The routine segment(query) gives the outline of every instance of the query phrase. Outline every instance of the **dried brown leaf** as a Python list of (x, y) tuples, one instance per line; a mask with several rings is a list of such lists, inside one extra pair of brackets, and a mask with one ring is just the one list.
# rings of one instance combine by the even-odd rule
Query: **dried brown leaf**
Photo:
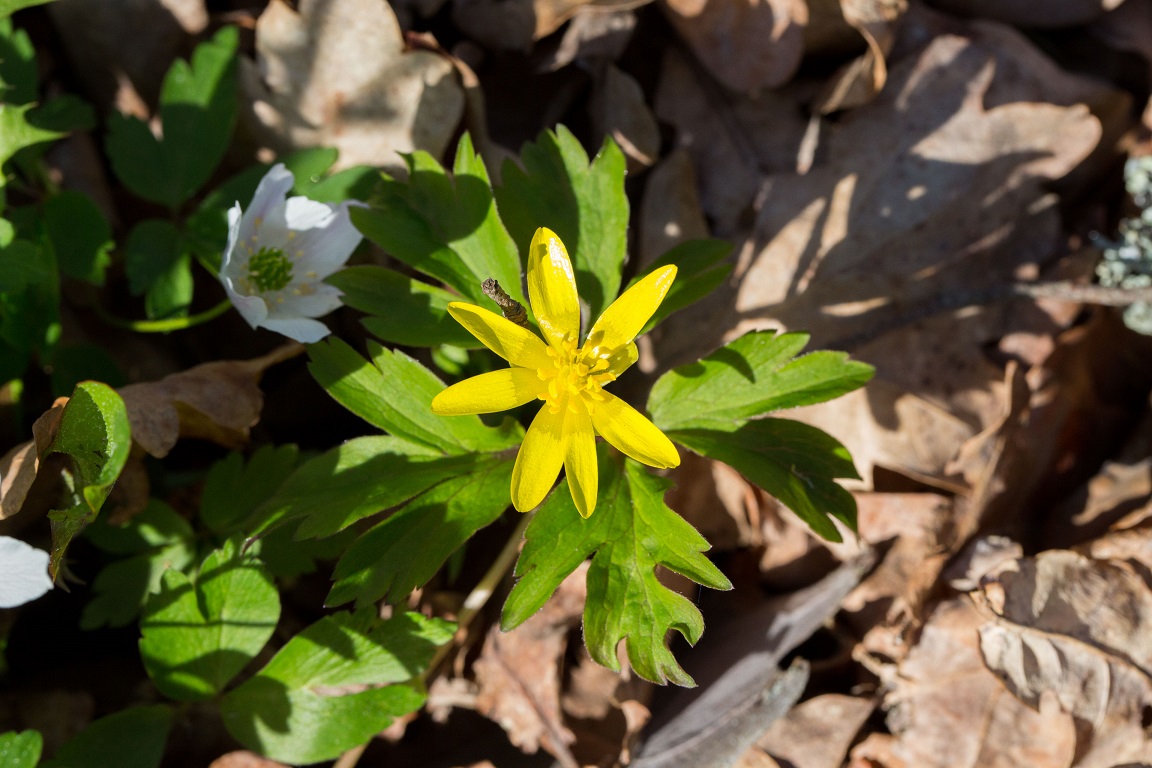
[(732, 90), (751, 93), (778, 87), (789, 81), (798, 67), (804, 50), (803, 29), (808, 20), (808, 9), (804, 0), (663, 0), (660, 4), (670, 22), (694, 54), (716, 79)]
[(639, 220), (639, 261), (641, 265), (649, 264), (675, 246), (689, 240), (709, 237), (709, 230), (701, 206), (697, 189), (697, 181), (690, 155), (683, 149), (676, 149), (651, 169), (646, 178)]
[(783, 718), (775, 722), (757, 742), (754, 749), (761, 751), (792, 768), (840, 768), (846, 759), (849, 748), (861, 727), (876, 707), (876, 702), (870, 699), (836, 694), (825, 694), (800, 703)]
[(627, 159), (629, 171), (635, 172), (654, 164), (659, 157), (660, 135), (656, 120), (646, 102), (642, 89), (635, 79), (612, 64), (606, 64), (598, 77), (590, 106), (594, 128), (599, 135), (612, 138), (622, 149)]
[[(888, 689), (885, 699), (888, 726), (894, 736), (879, 764), (895, 768), (902, 765), (918, 768), (1069, 768), (1075, 749), (1075, 726), (1052, 698), (1045, 698), (1037, 711), (1013, 696), (985, 666), (978, 645), (978, 629), (987, 621), (967, 597), (956, 597), (937, 606), (907, 658), (896, 667), (886, 669)], [(864, 759), (857, 749), (853, 761)]]
[(134, 441), (153, 457), (165, 457), (181, 437), (205, 439), (227, 447), (238, 448), (247, 441), (250, 428), (258, 421), (264, 397), (257, 383), (268, 367), (299, 354), (304, 350), (301, 345), (289, 344), (253, 360), (212, 362), (170, 375), (157, 381), (129, 385), (118, 391), (126, 404)]
[(20, 511), (37, 476), (41, 457), (53, 440), (59, 427), (68, 398), (57, 398), (50, 409), (35, 421), (32, 428), (33, 440), (14, 447), (0, 459), (0, 521), (13, 517)]
[(541, 747), (557, 757), (565, 767), (578, 765), (568, 747), (575, 738), (562, 721), (560, 707), (560, 668), (567, 645), (569, 631), (580, 623), (586, 594), (585, 581), (587, 567), (586, 563), (567, 577), (544, 607), (523, 625), (509, 632), (503, 632), (495, 625), (489, 632), (479, 657), (473, 666), (479, 688), (475, 702), (476, 710), (501, 725), (508, 734), (512, 743), (528, 753), (534, 753)]
[(421, 149), (441, 157), (459, 124), (464, 107), (464, 95), (450, 60), (429, 50), (406, 51), (400, 27), (388, 4), (374, 0), (303, 0), (298, 13), (281, 0), (273, 0), (257, 21), (256, 34), (257, 63), (242, 58), (240, 84), (247, 108), (240, 115), (255, 138), (279, 152), (314, 146), (330, 146), (341, 150), (337, 169), (360, 164), (404, 168), (400, 153)]
[(1094, 560), (1072, 552), (1053, 550), (1017, 562), (983, 585), (987, 602), (1000, 617), (980, 628), (980, 649), (987, 664), (1019, 699), (1038, 709), (1046, 696), (1054, 699), (1076, 721), (1076, 767), (1081, 768), (1107, 768), (1122, 763), (1152, 760), (1152, 749), (1142, 721), (1152, 696), (1152, 592), (1142, 578), (1125, 564)]

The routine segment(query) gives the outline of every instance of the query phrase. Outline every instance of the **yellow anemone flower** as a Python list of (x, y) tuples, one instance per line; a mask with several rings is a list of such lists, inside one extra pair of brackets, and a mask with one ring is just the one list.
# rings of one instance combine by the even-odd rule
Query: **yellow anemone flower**
[(432, 412), (441, 415), (464, 415), (499, 412), (539, 399), (545, 403), (533, 420), (517, 456), (511, 483), (511, 500), (518, 511), (528, 511), (540, 503), (553, 486), (562, 465), (565, 469), (573, 499), (580, 514), (587, 518), (595, 509), (598, 487), (595, 435), (599, 434), (623, 453), (650, 466), (665, 468), (678, 466), (680, 457), (670, 440), (640, 412), (603, 389), (636, 361), (638, 354), (634, 340), (663, 300), (676, 275), (676, 266), (665, 267), (645, 276), (604, 311), (579, 347), (580, 307), (571, 261), (558, 235), (543, 227), (534, 234), (528, 253), (527, 278), (530, 303), (545, 341), (533, 332), (479, 306), (461, 302), (450, 302), (448, 312), (483, 344), (509, 362), (512, 367), (475, 376), (445, 389), (432, 400)]

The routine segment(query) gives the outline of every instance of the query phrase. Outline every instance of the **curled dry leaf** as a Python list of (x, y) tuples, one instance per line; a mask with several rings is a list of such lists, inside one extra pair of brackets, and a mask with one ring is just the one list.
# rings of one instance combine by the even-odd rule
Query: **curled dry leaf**
[(52, 442), (58, 430), (68, 398), (63, 397), (57, 399), (49, 410), (40, 416), (33, 424), (33, 440), (14, 447), (0, 459), (0, 521), (10, 518), (20, 511), (37, 475), (41, 456)]
[(798, 67), (804, 51), (803, 29), (808, 20), (808, 9), (804, 0), (661, 0), (661, 8), (697, 59), (726, 87), (739, 92), (754, 93), (780, 86), (789, 81)]
[(1070, 552), (1052, 549), (1003, 569), (997, 580), (984, 584), (984, 595), (1000, 618), (980, 627), (980, 648), (987, 666), (998, 674), (1011, 692), (1032, 707), (1041, 707), (1045, 697), (1052, 697), (1075, 722), (1077, 768), (1110, 768), (1120, 763), (1152, 761), (1152, 743), (1148, 742), (1143, 721), (1152, 698), (1152, 593), (1143, 579), (1127, 564), (1095, 560)]
[(602, 13), (631, 10), (646, 4), (652, 0), (455, 0), (452, 17), (457, 26), (467, 35), (488, 47), (506, 50), (525, 50), (534, 42), (549, 35), (584, 9)]
[(302, 353), (304, 346), (290, 343), (259, 358), (245, 361), (224, 361), (203, 364), (156, 381), (129, 385), (119, 390), (127, 408), (134, 441), (149, 454), (158, 458), (165, 457), (181, 437), (205, 439), (226, 447), (238, 448), (247, 441), (250, 428), (258, 421), (264, 397), (258, 384), (266, 368)]
[(584, 6), (576, 12), (564, 32), (559, 45), (541, 66), (542, 71), (554, 71), (575, 61), (586, 62), (600, 60), (614, 62), (618, 60), (631, 40), (637, 21), (636, 14), (630, 10), (604, 10), (594, 6)]
[[(869, 746), (881, 765), (923, 768), (1069, 768), (1075, 752), (1075, 728), (1071, 718), (1048, 696), (1035, 709), (1016, 699), (986, 667), (980, 654), (978, 630), (986, 621), (967, 596), (945, 600), (934, 609), (917, 642), (900, 664), (881, 669), (887, 687), (884, 703), (892, 741)], [(854, 750), (854, 760), (864, 758), (859, 750)]]
[(907, 0), (844, 0), (838, 4), (841, 17), (867, 44), (865, 52), (845, 65), (828, 81), (813, 107), (814, 112), (825, 114), (860, 106), (872, 100), (883, 88), (887, 79), (887, 58), (896, 38), (896, 24), (907, 9)]
[(464, 95), (451, 63), (441, 55), (425, 50), (406, 51), (399, 24), (387, 3), (376, 0), (303, 0), (298, 14), (282, 0), (273, 0), (257, 21), (256, 38), (257, 62), (241, 59), (241, 89), (249, 108), (240, 113), (253, 137), (280, 152), (315, 146), (330, 146), (340, 150), (338, 169), (360, 164), (403, 168), (401, 153), (421, 149), (441, 157), (458, 126), (464, 107)]

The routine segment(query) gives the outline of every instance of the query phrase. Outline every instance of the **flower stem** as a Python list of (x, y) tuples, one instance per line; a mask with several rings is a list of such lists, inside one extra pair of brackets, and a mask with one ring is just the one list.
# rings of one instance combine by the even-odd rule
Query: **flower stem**
[(118, 318), (109, 314), (97, 305), (95, 310), (101, 319), (113, 326), (142, 333), (166, 333), (189, 328), (206, 323), (225, 313), (233, 305), (229, 299), (225, 299), (215, 306), (196, 314), (183, 317), (160, 320), (143, 320), (131, 321)]

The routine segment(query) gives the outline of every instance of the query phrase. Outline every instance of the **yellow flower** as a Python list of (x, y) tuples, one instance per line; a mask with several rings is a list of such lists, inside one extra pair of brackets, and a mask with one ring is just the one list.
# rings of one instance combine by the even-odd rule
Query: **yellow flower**
[(449, 313), (483, 344), (509, 362), (512, 367), (475, 376), (445, 389), (432, 400), (432, 412), (442, 415), (482, 414), (506, 410), (539, 398), (545, 403), (531, 423), (516, 459), (511, 482), (511, 500), (518, 511), (527, 511), (539, 504), (551, 489), (562, 465), (565, 469), (573, 499), (580, 514), (587, 518), (596, 506), (598, 483), (595, 437), (598, 433), (623, 453), (652, 467), (677, 467), (680, 457), (670, 440), (641, 413), (603, 389), (637, 360), (635, 338), (661, 303), (676, 275), (676, 266), (665, 267), (647, 275), (605, 310), (579, 347), (580, 307), (570, 259), (561, 240), (551, 230), (538, 228), (529, 247), (527, 277), (530, 304), (545, 339), (480, 306), (459, 302), (449, 303)]

